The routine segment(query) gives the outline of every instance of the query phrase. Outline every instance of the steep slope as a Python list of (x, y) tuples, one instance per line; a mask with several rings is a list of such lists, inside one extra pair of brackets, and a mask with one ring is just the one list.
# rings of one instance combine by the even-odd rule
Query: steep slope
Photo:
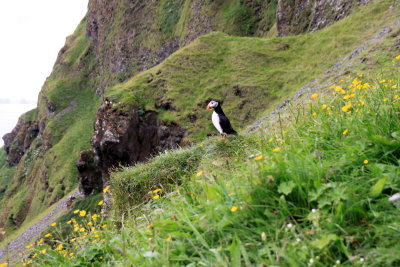
[[(8, 163), (15, 166), (15, 172), (0, 202), (1, 212), (0, 227), (6, 227), (10, 230), (17, 228), (30, 215), (37, 214), (75, 188), (80, 174), (81, 188), (87, 194), (98, 192), (107, 181), (109, 168), (147, 160), (150, 156), (168, 148), (172, 148), (200, 140), (213, 131), (211, 126), (206, 124), (206, 113), (200, 111), (209, 97), (222, 98), (227, 111), (238, 119), (236, 126), (243, 129), (256, 118), (295, 90), (323, 72), (366, 38), (371, 37), (377, 29), (392, 21), (394, 14), (387, 10), (394, 1), (380, 1), (360, 10), (357, 16), (321, 34), (277, 39), (264, 39), (240, 38), (220, 33), (212, 33), (197, 40), (168, 59), (154, 70), (144, 71), (157, 64), (201, 35), (215, 31), (219, 31), (239, 36), (263, 36), (275, 34), (275, 16), (279, 1), (238, 0), (208, 1), (193, 0), (189, 1), (170, 0), (154, 1), (109, 1), (91, 0), (87, 15), (61, 51), (52, 73), (45, 83), (40, 94), (38, 109), (26, 115), (27, 120), (21, 120), (17, 131), (8, 137), (5, 148), (15, 153), (8, 153)], [(330, 34), (336, 35), (340, 41), (331, 42)], [(153, 135), (149, 137), (144, 129), (152, 129)], [(152, 143), (147, 147), (134, 145)], [(83, 183), (85, 179), (89, 180), (88, 187)], [(362, 20), (367, 15), (371, 21)], [(135, 131), (128, 130), (134, 125)], [(329, 21), (336, 21), (340, 16)], [(33, 124), (26, 127), (26, 122)]]
[[(348, 76), (312, 95), (308, 95), (299, 103), (282, 112), (282, 119), (262, 128), (256, 133), (234, 137), (222, 142), (212, 139), (189, 148), (166, 152), (147, 163), (124, 168), (111, 174), (111, 186), (103, 190), (112, 196), (116, 213), (109, 219), (79, 210), (51, 233), (56, 236), (47, 238), (47, 244), (36, 244), (28, 253), (25, 263), (37, 266), (65, 266), (90, 264), (100, 266), (155, 265), (259, 266), (400, 266), (398, 234), (399, 228), (400, 200), (394, 201), (391, 195), (400, 192), (399, 170), (400, 148), (400, 82), (398, 76), (400, 64), (400, 49), (394, 50), (400, 27), (398, 23), (391, 29), (395, 32), (378, 41), (377, 45), (392, 44), (370, 56), (370, 60), (379, 60), (379, 68), (368, 69), (354, 77)], [(63, 228), (70, 229), (68, 237), (59, 234)]]
[(273, 24), (276, 5), (276, 1), (266, 1), (262, 3), (255, 1), (225, 1), (210, 4), (203, 1), (190, 1), (168, 0), (147, 2), (133, 1), (104, 1), (90, 0), (88, 13), (73, 35), (67, 39), (66, 45), (61, 50), (52, 73), (45, 83), (39, 96), (38, 108), (30, 113), (28, 122), (22, 118), (12, 133), (5, 136), (5, 148), (8, 153), (8, 162), (10, 166), (17, 166), (14, 176), (1, 201), (1, 210), (0, 227), (5, 227), (11, 230), (17, 227), (31, 214), (37, 214), (51, 204), (58, 200), (77, 185), (77, 170), (76, 165), (80, 152), (88, 148), (96, 112), (105, 88), (160, 62), (169, 55), (195, 38), (207, 32), (218, 29), (234, 34), (249, 35), (268, 31)]
[[(397, 15), (389, 8), (391, 3), (382, 1), (364, 8), (349, 18), (341, 21), (331, 27), (309, 35), (302, 35), (294, 37), (261, 39), (257, 38), (243, 38), (231, 36), (221, 33), (212, 33), (199, 38), (188, 46), (175, 53), (158, 66), (133, 77), (128, 81), (106, 90), (105, 97), (114, 102), (115, 108), (128, 109), (135, 106), (158, 111), (161, 119), (179, 122), (190, 134), (191, 139), (199, 140), (212, 131), (212, 125), (206, 123), (209, 115), (204, 109), (209, 98), (225, 100), (224, 109), (235, 118), (237, 128), (244, 128), (262, 114), (268, 112), (280, 101), (336, 65), (348, 54), (364, 42), (372, 38), (384, 28), (393, 24)], [(362, 19), (368, 16), (368, 20)]]
[[(83, 21), (74, 34), (68, 38), (65, 47), (61, 50), (54, 69), (51, 75), (46, 81), (40, 94), (38, 108), (21, 117), (15, 132), (5, 136), (5, 149), (9, 151), (8, 158), (8, 163), (15, 166), (15, 174), (8, 185), (3, 197), (1, 207), (2, 216), (0, 222), (0, 227), (6, 227), (11, 230), (21, 225), (27, 216), (38, 214), (48, 206), (60, 199), (68, 192), (76, 187), (76, 177), (77, 171), (75, 164), (81, 150), (89, 146), (88, 141), (92, 133), (92, 127), (99, 100), (94, 91), (90, 74), (92, 66), (88, 64), (91, 56), (88, 41), (85, 34), (86, 23)], [(18, 148), (22, 145), (23, 150)], [(33, 131), (31, 124), (35, 127)], [(15, 158), (10, 155), (17, 155)]]

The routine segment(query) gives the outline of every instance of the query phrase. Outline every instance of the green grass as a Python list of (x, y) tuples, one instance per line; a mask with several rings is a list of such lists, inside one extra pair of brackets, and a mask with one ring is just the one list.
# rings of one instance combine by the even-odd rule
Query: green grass
[(3, 198), (15, 171), (15, 167), (10, 168), (6, 160), (6, 154), (3, 148), (0, 148), (0, 202)]
[[(270, 111), (280, 102), (310, 81), (322, 75), (327, 70), (340, 61), (356, 47), (372, 37), (386, 25), (391, 25), (396, 18), (396, 12), (388, 9), (391, 1), (380, 1), (364, 7), (354, 14), (330, 27), (312, 34), (281, 38), (270, 38), (266, 39), (230, 36), (222, 33), (212, 33), (201, 37), (172, 55), (158, 66), (135, 76), (126, 82), (106, 90), (105, 95), (125, 108), (137, 105), (153, 110), (156, 101), (170, 101), (175, 110), (158, 110), (169, 120), (173, 120), (187, 129), (192, 140), (200, 141), (209, 133), (213, 131), (212, 125), (208, 123), (210, 114), (204, 110), (208, 98), (224, 100), (224, 109), (229, 117), (235, 117), (234, 128), (244, 129), (251, 122)], [(190, 118), (194, 116), (198, 118), (195, 122)]]
[(170, 35), (174, 32), (174, 29), (180, 18), (181, 11), (182, 5), (183, 7), (184, 0), (164, 0), (160, 3), (158, 11), (158, 15), (160, 22), (159, 26), (164, 33)]
[[(69, 266), (89, 263), (94, 266), (135, 265), (146, 266), (167, 265), (244, 266), (334, 266), (396, 266), (400, 264), (398, 235), (400, 210), (387, 201), (389, 196), (400, 191), (399, 175), (400, 145), (400, 89), (399, 77), (376, 77), (348, 78), (334, 85), (344, 88), (344, 93), (329, 89), (322, 94), (303, 100), (303, 105), (289, 107), (285, 119), (250, 135), (236, 137), (220, 142), (213, 138), (191, 148), (167, 153), (153, 159), (150, 163), (124, 169), (111, 174), (111, 193), (117, 213), (108, 221), (87, 219), (83, 226), (86, 230), (81, 233), (72, 231), (69, 237), (55, 243), (52, 247), (45, 245), (33, 249), (32, 254), (46, 247), (47, 253), (34, 258), (34, 266)], [(391, 61), (392, 68), (398, 68), (399, 62)], [(62, 252), (53, 249), (63, 243)]]
[[(398, 163), (398, 109), (397, 102), (382, 101), (393, 96), (384, 83), (363, 98), (370, 100), (363, 108), (371, 113), (356, 114), (354, 107), (352, 115), (342, 113), (338, 105), (344, 105), (338, 96), (323, 100), (329, 105), (337, 105), (330, 116), (315, 104), (305, 108), (292, 107), (284, 121), (265, 132), (236, 138), (226, 142), (206, 141), (200, 146), (163, 154), (151, 161), (113, 174), (112, 179), (115, 214), (107, 224), (111, 227), (101, 233), (101, 238), (95, 236), (101, 227), (84, 227), (92, 233), (85, 237), (74, 233), (70, 238), (79, 237), (80, 251), (66, 239), (53, 240), (51, 244), (62, 243), (76, 257), (65, 259), (63, 255), (47, 247), (49, 254), (36, 257), (38, 265), (65, 265), (90, 263), (94, 265), (131, 264), (161, 265), (163, 258), (176, 265), (195, 263), (202, 265), (252, 265), (256, 263), (283, 266), (305, 266), (311, 258), (321, 266), (331, 266), (337, 259), (349, 265), (358, 264), (358, 258), (373, 259), (377, 266), (396, 266), (399, 260), (394, 253), (398, 246), (393, 237), (399, 232), (395, 218), (399, 213), (385, 199), (400, 188), (396, 179)], [(192, 140), (202, 141), (207, 133), (215, 132), (204, 109), (208, 98), (223, 99), (225, 111), (232, 120), (234, 128), (242, 130), (312, 79), (319, 77), (356, 47), (396, 20), (398, 8), (388, 9), (394, 1), (378, 1), (360, 9), (354, 14), (330, 27), (316, 33), (290, 37), (268, 39), (232, 36), (222, 33), (212, 33), (202, 37), (181, 49), (159, 65), (107, 90), (106, 97), (118, 102), (121, 109), (135, 106), (152, 110), (156, 101), (170, 101), (176, 110), (159, 110), (161, 119), (176, 122), (188, 130)], [(7, 190), (12, 197), (2, 201), (2, 214), (7, 219), (37, 214), (75, 186), (76, 180), (75, 163), (80, 151), (87, 148), (99, 99), (95, 96), (96, 80), (89, 78), (95, 61), (84, 32), (84, 20), (73, 36), (69, 38), (61, 61), (43, 88), (43, 93), (54, 105), (56, 114), (72, 106), (70, 111), (48, 122), (45, 136), (51, 143), (44, 157), (39, 145), (45, 140), (41, 135), (23, 158), (15, 172)], [(372, 64), (349, 66), (338, 75), (365, 73), (372, 79), (397, 75), (398, 63), (393, 62), (393, 44), (396, 34), (369, 46), (360, 56), (366, 56)], [(224, 19), (231, 23), (243, 23), (244, 30), (256, 31), (242, 1), (233, 1), (218, 7), (226, 11)], [(185, 20), (189, 18), (187, 1), (178, 18), (166, 25), (175, 34), (186, 34)], [(120, 13), (108, 38), (110, 42), (123, 28), (121, 24), (124, 13)], [(46, 102), (41, 98), (36, 117), (40, 120), (46, 116)], [(160, 39), (149, 34), (148, 46)], [(264, 157), (258, 161), (247, 157), (252, 154)], [(152, 191), (161, 188), (160, 198)], [(29, 213), (25, 213), (25, 204), (30, 203)], [(270, 151), (281, 146), (282, 151), (275, 153)], [(198, 119), (192, 123), (190, 115), (195, 115)], [(345, 137), (342, 133), (347, 127), (350, 131)], [(361, 164), (366, 158), (371, 162), (366, 165)], [(289, 229), (288, 224), (297, 226)]]

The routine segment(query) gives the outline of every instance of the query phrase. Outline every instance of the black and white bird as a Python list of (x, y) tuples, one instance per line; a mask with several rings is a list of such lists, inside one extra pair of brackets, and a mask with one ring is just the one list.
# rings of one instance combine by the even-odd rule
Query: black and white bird
[(213, 101), (210, 101), (206, 108), (208, 110), (214, 110), (212, 114), (212, 121), (215, 127), (220, 133), (222, 135), (222, 139), (225, 139), (227, 135), (237, 135), (237, 132), (233, 129), (229, 120), (226, 116), (223, 111), (220, 103), (216, 101), (212, 100)]

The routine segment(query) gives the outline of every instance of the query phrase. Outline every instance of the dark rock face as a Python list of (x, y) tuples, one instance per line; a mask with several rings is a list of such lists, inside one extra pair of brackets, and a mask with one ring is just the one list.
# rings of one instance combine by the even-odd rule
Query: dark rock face
[(312, 32), (326, 27), (350, 14), (351, 10), (356, 6), (366, 4), (372, 0), (359, 0), (355, 1), (341, 0), (279, 0), (277, 10), (276, 16), (278, 32), (278, 36), (294, 35), (306, 32)]
[(19, 163), (20, 160), (25, 153), (29, 148), (32, 142), (37, 136), (39, 132), (39, 127), (37, 121), (27, 121), (22, 118), (20, 118), (17, 124), (10, 134), (9, 133), (3, 136), (4, 144), (4, 148), (9, 158), (7, 159), (9, 166), (13, 166)]
[(173, 149), (178, 147), (185, 136), (186, 132), (176, 124), (172, 123), (168, 124), (159, 124), (157, 117), (157, 113), (153, 111), (143, 111), (136, 108), (128, 111), (124, 111), (113, 108), (113, 104), (106, 100), (99, 109), (95, 125), (95, 132), (91, 141), (93, 147), (92, 151), (86, 151), (82, 152), (77, 164), (81, 191), (86, 195), (99, 191), (108, 180), (109, 176), (109, 170), (114, 167), (124, 166), (148, 160), (153, 155), (165, 149)]
[(94, 161), (94, 152), (91, 150), (86, 150), (81, 152), (80, 156), (76, 165), (79, 172), (79, 187), (80, 191), (85, 195), (89, 195), (93, 193), (97, 193), (101, 191), (103, 187), (101, 172), (98, 168)]

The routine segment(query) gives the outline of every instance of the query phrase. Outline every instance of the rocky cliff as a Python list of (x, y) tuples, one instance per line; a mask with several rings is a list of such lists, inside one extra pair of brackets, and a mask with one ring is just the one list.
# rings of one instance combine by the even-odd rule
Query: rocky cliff
[(354, 1), (342, 0), (324, 0), (320, 1), (310, 0), (283, 0), (278, 2), (277, 12), (276, 14), (278, 35), (281, 36), (300, 34), (306, 32), (312, 32), (324, 28), (345, 17), (350, 14), (353, 9), (360, 5), (364, 5), (372, 0), (358, 0)]
[[(163, 150), (186, 144), (192, 133), (206, 136), (209, 131), (203, 124), (206, 114), (202, 113), (204, 103), (211, 94), (229, 101), (224, 106), (235, 115), (241, 123), (250, 123), (259, 113), (268, 108), (262, 100), (267, 98), (276, 101), (283, 96), (276, 93), (285, 85), (281, 82), (267, 84), (264, 80), (271, 80), (265, 73), (265, 62), (281, 62), (280, 57), (273, 57), (263, 50), (247, 51), (248, 58), (240, 55), (247, 47), (235, 47), (228, 37), (219, 35), (192, 44), (193, 40), (207, 33), (218, 31), (237, 36), (263, 36), (274, 33), (274, 28), (278, 29), (279, 35), (287, 35), (320, 29), (349, 14), (360, 2), (333, 1), (329, 0), (289, 1), (227, 0), (219, 1), (197, 0), (118, 1), (90, 0), (87, 14), (73, 35), (69, 37), (60, 52), (52, 73), (46, 81), (39, 96), (38, 106), (30, 120), (21, 119), (15, 129), (4, 137), (9, 165), (16, 165), (15, 174), (2, 200), (0, 226), (18, 227), (24, 219), (15, 219), (16, 214), (30, 215), (38, 213), (76, 187), (79, 175), (80, 187), (85, 194), (97, 192), (107, 180), (110, 168), (142, 161)], [(185, 49), (173, 60), (167, 61), (163, 67), (148, 73), (142, 72), (165, 60), (170, 55), (188, 44), (197, 48), (191, 55), (185, 54)], [(291, 46), (285, 42), (264, 47), (283, 54)], [(246, 79), (242, 74), (255, 75), (250, 65), (244, 69), (249, 60), (259, 65), (256, 81)], [(126, 100), (112, 104), (106, 95), (115, 100), (115, 91)], [(170, 74), (183, 73), (182, 69), (191, 76), (171, 78)], [(221, 79), (229, 72), (237, 73), (234, 78)], [(245, 65), (223, 65), (230, 62), (240, 62)], [(128, 88), (129, 94), (121, 93), (120, 88)], [(181, 90), (167, 94), (172, 87)], [(196, 76), (196, 83), (187, 78)], [(240, 108), (234, 114), (234, 105)], [(206, 49), (213, 46), (212, 54)], [(128, 82), (132, 77), (136, 77), (133, 83)], [(209, 73), (218, 75), (210, 79)], [(274, 77), (280, 73), (269, 73)], [(212, 87), (203, 86), (203, 82)]]

